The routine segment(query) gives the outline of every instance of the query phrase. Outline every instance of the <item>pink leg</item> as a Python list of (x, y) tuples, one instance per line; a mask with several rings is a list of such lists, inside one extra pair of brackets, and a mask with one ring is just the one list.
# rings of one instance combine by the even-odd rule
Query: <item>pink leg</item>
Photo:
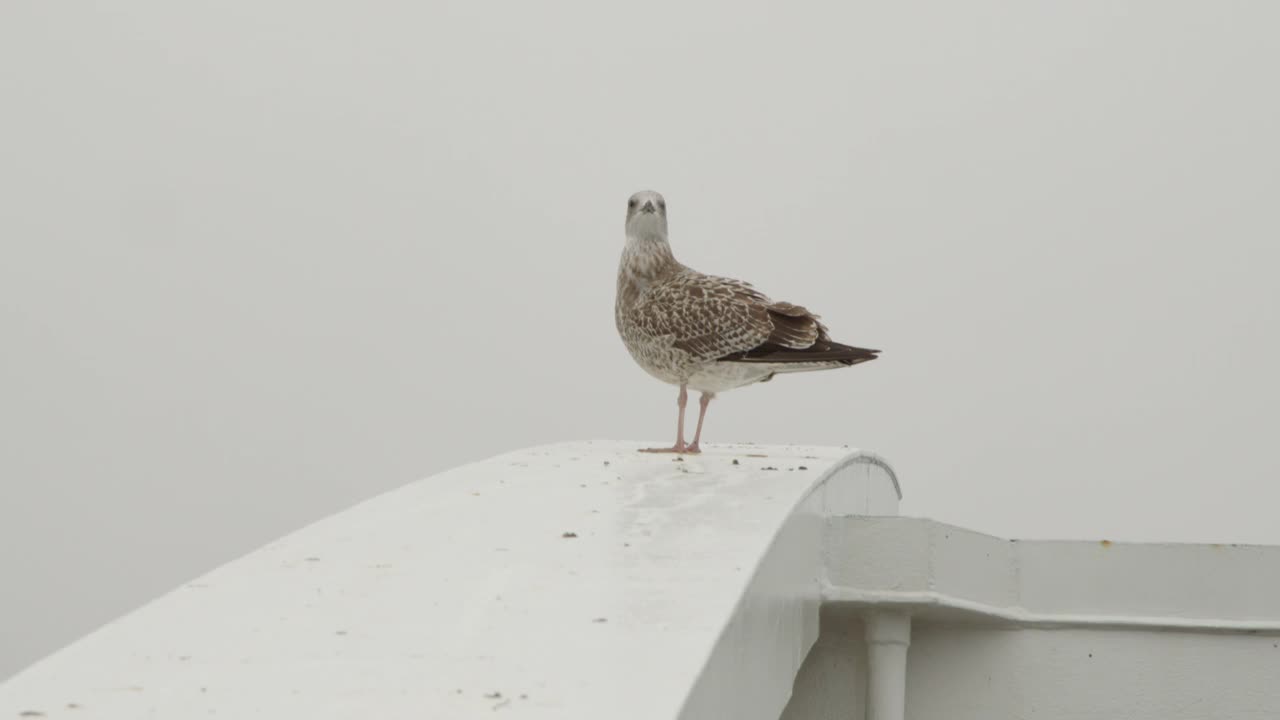
[(665, 453), (667, 452), (678, 453), (683, 453), (688, 451), (683, 438), (684, 428), (684, 415), (687, 402), (687, 390), (685, 385), (681, 385), (678, 397), (678, 406), (679, 410), (678, 421), (678, 432), (676, 444), (672, 447), (668, 448), (650, 448), (642, 449), (641, 452)]
[(700, 452), (699, 441), (704, 419), (709, 403), (714, 397), (714, 393), (703, 392), (700, 398), (700, 411), (695, 432), (695, 436), (692, 443), (686, 447), (686, 452), (695, 454)]

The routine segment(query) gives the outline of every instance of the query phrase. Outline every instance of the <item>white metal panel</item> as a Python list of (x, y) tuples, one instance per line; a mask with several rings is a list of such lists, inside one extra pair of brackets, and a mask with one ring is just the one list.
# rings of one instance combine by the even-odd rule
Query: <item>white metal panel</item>
[[(867, 654), (868, 661), (845, 686), (867, 687), (868, 712), (876, 707), (877, 664), (897, 667), (901, 659), (876, 652), (872, 618), (892, 609), (913, 616), (904, 699), (907, 719), (975, 720), (998, 717), (1061, 719), (1189, 720), (1193, 718), (1276, 718), (1280, 709), (1280, 548), (1096, 542), (1009, 541), (927, 520), (908, 518), (839, 517), (828, 520), (826, 537), (828, 564), (822, 634), (847, 639), (854, 624), (867, 628), (864, 645), (819, 640), (817, 652), (826, 659), (838, 652)], [(841, 716), (835, 698), (848, 696), (842, 680), (821, 664), (808, 661), (802, 670), (784, 720), (830, 720), (861, 717), (862, 708), (845, 707)]]
[(760, 565), (700, 674), (680, 717), (687, 720), (732, 718), (774, 720), (785, 708), (796, 675), (819, 633), (818, 616), (825, 569), (823, 547), (826, 518), (872, 509), (881, 513), (896, 512), (900, 493), (891, 469), (879, 457), (855, 452), (827, 466), (818, 482), (788, 517), (772, 543), (762, 556)]
[(1127, 615), (1144, 614), (1186, 618), (1202, 617), (1237, 620), (1267, 619), (1280, 621), (1280, 548), (1247, 545), (1195, 544), (1115, 543), (1103, 540), (1090, 542), (1037, 541), (1016, 543), (1021, 573), (1023, 604), (1048, 613)]
[(892, 605), (914, 607), (917, 613), (970, 616), (991, 622), (1021, 625), (1062, 625), (1199, 629), (1210, 632), (1229, 631), (1280, 632), (1280, 548), (1275, 547), (1091, 542), (1009, 541), (924, 519), (847, 517), (829, 519), (827, 533), (828, 559), (826, 599), (833, 602), (872, 607)]
[(821, 611), (821, 631), (818, 639), (796, 677), (791, 698), (780, 720), (865, 720), (866, 701), (868, 693), (868, 649), (865, 643), (865, 630), (861, 618), (848, 613), (833, 614), (828, 606)]
[(773, 720), (785, 705), (796, 670), (817, 634), (822, 527), (827, 513), (896, 506), (896, 492), (843, 487), (828, 493), (829, 483), (893, 483), (891, 472), (839, 449), (717, 445), (698, 457), (640, 455), (632, 443), (575, 443), (514, 452), (420, 481), (305, 528), (189, 583), (15, 676), (0, 688), (0, 719), (34, 711), (53, 718), (350, 718), (354, 717), (491, 718), (497, 710), (530, 718), (675, 718), (757, 718)]
[(908, 661), (907, 720), (990, 720), (995, 717), (1028, 720), (1269, 720), (1280, 717), (1280, 653), (1275, 639), (1250, 635), (1086, 629), (1026, 629), (1014, 632), (981, 626), (916, 624)]

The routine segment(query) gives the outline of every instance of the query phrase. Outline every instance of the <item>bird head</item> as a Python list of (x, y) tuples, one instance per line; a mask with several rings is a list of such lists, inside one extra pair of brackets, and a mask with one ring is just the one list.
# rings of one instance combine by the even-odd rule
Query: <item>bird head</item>
[(659, 235), (665, 238), (667, 231), (667, 217), (665, 200), (661, 194), (653, 191), (640, 191), (630, 197), (628, 203), (626, 224), (628, 236)]

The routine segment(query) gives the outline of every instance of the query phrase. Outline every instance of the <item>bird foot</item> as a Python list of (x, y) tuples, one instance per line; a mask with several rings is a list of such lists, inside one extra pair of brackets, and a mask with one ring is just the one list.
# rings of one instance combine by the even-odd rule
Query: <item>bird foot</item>
[(696, 454), (700, 453), (700, 449), (695, 445), (686, 445), (682, 443), (668, 448), (643, 448), (639, 452), (652, 453), (664, 453), (687, 454)]

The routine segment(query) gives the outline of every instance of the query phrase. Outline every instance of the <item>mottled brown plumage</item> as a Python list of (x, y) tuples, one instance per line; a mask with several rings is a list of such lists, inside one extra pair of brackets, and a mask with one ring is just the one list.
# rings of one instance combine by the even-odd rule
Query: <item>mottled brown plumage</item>
[[(615, 321), (625, 345), (639, 365), (656, 378), (681, 387), (678, 441), (671, 451), (696, 453), (706, 406), (715, 393), (772, 378), (775, 374), (845, 367), (877, 358), (878, 351), (834, 343), (818, 316), (800, 305), (773, 301), (746, 282), (702, 274), (676, 261), (668, 244), (665, 200), (657, 193), (641, 191), (628, 200), (627, 240), (619, 267)], [(693, 444), (683, 444), (683, 413), (687, 387), (702, 391), (701, 410)]]

